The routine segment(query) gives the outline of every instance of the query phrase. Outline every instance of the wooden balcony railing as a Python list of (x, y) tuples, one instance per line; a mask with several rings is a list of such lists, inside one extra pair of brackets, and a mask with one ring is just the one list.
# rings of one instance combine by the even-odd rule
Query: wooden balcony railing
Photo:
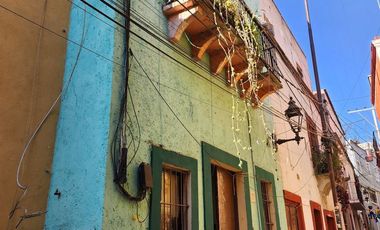
[[(165, 3), (163, 7), (163, 12), (168, 20), (168, 35), (171, 42), (177, 43), (185, 32), (192, 45), (192, 55), (195, 60), (200, 60), (207, 52), (210, 60), (210, 70), (212, 74), (220, 74), (224, 72), (227, 85), (236, 87), (240, 90), (242, 98), (248, 98), (255, 104), (282, 87), (280, 80), (280, 73), (276, 57), (276, 50), (268, 33), (252, 15), (243, 1), (239, 2), (252, 17), (252, 23), (256, 30), (254, 41), (254, 47), (247, 47), (246, 43), (236, 29), (235, 22), (230, 18), (224, 16), (223, 11), (226, 9), (215, 7), (213, 0), (170, 0)], [(253, 48), (256, 53), (257, 59), (254, 66), (256, 70), (255, 73), (256, 81), (254, 86), (248, 78), (253, 76), (248, 76), (248, 68), (252, 69), (252, 64), (248, 57), (247, 53), (252, 51)], [(231, 67), (234, 71), (233, 80), (231, 74)], [(230, 52), (233, 51), (226, 56), (226, 51)]]

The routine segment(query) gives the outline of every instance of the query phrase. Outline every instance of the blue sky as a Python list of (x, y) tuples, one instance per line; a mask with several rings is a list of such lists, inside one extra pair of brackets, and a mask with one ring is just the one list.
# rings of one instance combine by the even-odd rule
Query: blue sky
[[(368, 80), (367, 77), (370, 71), (370, 43), (375, 35), (380, 35), (380, 11), (377, 0), (328, 0), (323, 1), (317, 0), (309, 0), (310, 11), (316, 49), (319, 73), (322, 88), (328, 89), (329, 93), (342, 124), (346, 131), (347, 137), (357, 139), (360, 141), (371, 140), (371, 132), (375, 129), (358, 114), (348, 114), (347, 110), (357, 109), (371, 106), (369, 97), (370, 93)], [(304, 5), (304, 0), (274, 0), (307, 56), (312, 80), (314, 82), (313, 76), (306, 20)], [(370, 121), (373, 121), (370, 111), (361, 113)]]

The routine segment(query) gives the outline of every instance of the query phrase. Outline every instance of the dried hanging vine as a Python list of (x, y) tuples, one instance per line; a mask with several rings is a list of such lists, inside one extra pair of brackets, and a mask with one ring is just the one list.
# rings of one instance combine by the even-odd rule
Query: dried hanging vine
[[(262, 43), (260, 35), (260, 31), (255, 21), (254, 15), (251, 15), (243, 4), (238, 0), (213, 0), (214, 16), (214, 21), (218, 33), (217, 40), (227, 59), (227, 73), (230, 77), (230, 85), (236, 90), (236, 95), (232, 97), (232, 114), (231, 118), (233, 142), (236, 149), (236, 153), (239, 158), (239, 166), (242, 166), (241, 155), (241, 151), (251, 150), (252, 147), (243, 145), (240, 137), (241, 129), (241, 122), (246, 122), (246, 118), (250, 120), (248, 130), (250, 134), (252, 130), (252, 124), (250, 114), (247, 109), (253, 103), (259, 108), (262, 104), (257, 92), (262, 87), (258, 83), (259, 72), (258, 71), (258, 63), (262, 54)], [(245, 56), (245, 59), (247, 68), (241, 72), (237, 72), (234, 68), (232, 61), (233, 56), (237, 54)], [(267, 126), (265, 120), (263, 112), (261, 116), (267, 138), (270, 138), (272, 133)], [(256, 139), (256, 144), (271, 143), (271, 140), (260, 140)], [(243, 97), (244, 103), (242, 112), (240, 108), (240, 97)], [(219, 24), (218, 16), (224, 20), (224, 24)], [(244, 85), (248, 85), (249, 89), (245, 89)], [(274, 156), (272, 157), (276, 160)]]

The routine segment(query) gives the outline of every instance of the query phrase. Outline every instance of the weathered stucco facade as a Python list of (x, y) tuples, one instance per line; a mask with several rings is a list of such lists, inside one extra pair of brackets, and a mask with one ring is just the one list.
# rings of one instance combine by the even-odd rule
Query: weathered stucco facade
[[(23, 1), (11, 1), (5, 0), (0, 2), (1, 7), (0, 12), (0, 67), (1, 71), (0, 98), (1, 109), (0, 116), (0, 144), (1, 148), (0, 161), (0, 182), (1, 186), (0, 199), (0, 229), (14, 229), (18, 224), (18, 229), (42, 229), (44, 224), (48, 190), (51, 173), (50, 167), (53, 154), (57, 117), (59, 110), (59, 103), (55, 105), (41, 128), (32, 139), (31, 143), (25, 152), (25, 157), (21, 160), (25, 148), (42, 120), (60, 93), (62, 82), (67, 41), (66, 37), (68, 29), (69, 13), (71, 5), (69, 1), (48, 1), (43, 0)], [(20, 187), (16, 185), (17, 169), (20, 163), (19, 179)], [(23, 215), (38, 214), (32, 218), (22, 219)], [(28, 187), (23, 197), (24, 190), (21, 187)]]
[[(282, 113), (287, 109), (290, 96), (294, 99), (297, 105), (302, 108), (303, 117), (302, 128), (300, 136), (305, 138), (298, 144), (294, 141), (285, 143), (278, 146), (278, 154), (281, 167), (281, 173), (283, 177), (283, 187), (285, 195), (292, 194), (289, 197), (299, 197), (296, 203), (300, 205), (297, 210), (298, 216), (298, 227), (301, 229), (315, 229), (328, 228), (325, 218), (326, 214), (335, 218), (333, 201), (330, 180), (327, 174), (318, 175), (315, 171), (313, 161), (313, 154), (316, 154), (321, 145), (322, 129), (317, 100), (312, 91), (311, 84), (311, 80), (308, 69), (306, 57), (286, 23), (278, 9), (273, 1), (262, 0), (259, 5), (260, 19), (267, 27), (271, 31), (278, 42), (282, 50), (277, 57), (277, 61), (283, 77), (283, 88), (276, 94), (270, 96), (270, 103), (273, 113)], [(294, 138), (294, 134), (284, 116), (277, 116), (274, 116), (274, 131), (278, 139), (287, 139)], [(320, 225), (316, 224), (316, 218), (313, 210), (319, 210), (321, 216)], [(333, 121), (330, 121), (332, 129), (336, 130)], [(333, 116), (329, 119), (334, 119), (334, 122), (338, 122), (336, 117)], [(289, 200), (290, 204), (294, 201)]]
[[(137, 167), (142, 162), (154, 163), (151, 157), (155, 146), (165, 152), (175, 153), (191, 159), (197, 163), (196, 176), (197, 186), (196, 190), (198, 202), (193, 204), (191, 208), (198, 211), (198, 219), (193, 223), (193, 229), (208, 229), (207, 199), (203, 196), (207, 193), (204, 187), (204, 145), (220, 153), (232, 168), (240, 169), (239, 159), (233, 139), (231, 129), (233, 101), (239, 101), (237, 111), (250, 114), (252, 131), (248, 131), (247, 118), (241, 120), (241, 127), (239, 133), (239, 142), (244, 146), (252, 146), (252, 151), (248, 148), (240, 152), (247, 183), (245, 192), (246, 214), (242, 221), (247, 224), (248, 229), (261, 229), (263, 223), (260, 217), (258, 188), (257, 178), (270, 178), (274, 189), (272, 198), (275, 205), (275, 225), (277, 229), (284, 229), (286, 225), (281, 174), (279, 169), (278, 156), (273, 150), (270, 139), (272, 127), (272, 116), (264, 111), (249, 106), (246, 111), (245, 103), (236, 97), (236, 92), (220, 80), (220, 76), (211, 75), (209, 71), (209, 58), (207, 54), (199, 63), (190, 59), (190, 45), (186, 37), (182, 36), (178, 44), (170, 44), (167, 39), (168, 23), (162, 11), (162, 4), (156, 1), (132, 1), (132, 18), (141, 20), (156, 29), (155, 35), (166, 39), (160, 40), (131, 23), (130, 54), (128, 101), (128, 125), (127, 139), (131, 140), (133, 135), (135, 143), (131, 143), (127, 159), (136, 156), (128, 167), (126, 188), (134, 195), (137, 191)], [(50, 189), (46, 229), (69, 228), (73, 227), (104, 229), (145, 229), (154, 223), (150, 214), (153, 196), (148, 195), (146, 201), (135, 203), (122, 196), (115, 186), (111, 160), (111, 152), (115, 129), (117, 124), (124, 79), (125, 34), (123, 29), (77, 0), (71, 14), (70, 38), (79, 43), (85, 29), (84, 47), (72, 77), (66, 72), (75, 64), (75, 58), (79, 48), (74, 44), (68, 44), (68, 54), (66, 60), (65, 82), (71, 80), (69, 92), (63, 101), (58, 126), (53, 167), (54, 172)], [(122, 23), (124, 19), (102, 3), (89, 3), (116, 21)], [(56, 190), (60, 192), (60, 196), (55, 195)], [(82, 22), (86, 13), (86, 23)], [(160, 189), (154, 187), (152, 193)], [(248, 5), (256, 5), (253, 1)], [(79, 89), (86, 86), (86, 90)]]
[[(1, 142), (6, 147), (1, 159), (10, 163), (1, 169), (0, 182), (5, 185), (1, 197), (0, 224), (12, 230), (21, 218), (22, 229), (157, 229), (162, 224), (162, 191), (166, 185), (162, 176), (165, 167), (185, 172), (190, 204), (187, 224), (193, 229), (213, 229), (215, 224), (243, 229), (265, 229), (264, 224), (274, 229), (287, 229), (288, 202), (297, 202), (298, 206), (300, 229), (330, 229), (328, 218), (334, 218), (334, 207), (329, 179), (326, 175), (316, 175), (312, 159), (322, 135), (316, 100), (312, 91), (306, 58), (272, 0), (246, 0), (242, 8), (256, 13), (263, 27), (257, 25), (255, 37), (271, 42), (270, 48), (259, 42), (256, 75), (260, 75), (256, 94), (262, 99), (270, 94), (260, 105), (254, 97), (247, 98), (242, 80), (234, 82), (226, 65), (227, 61), (216, 41), (215, 27), (201, 32), (202, 23), (209, 23), (206, 6), (193, 1), (131, 1), (131, 15), (124, 15), (122, 3), (92, 0), (47, 1), (24, 3), (7, 1), (8, 10), (3, 7), (5, 26), (0, 28), (0, 36), (5, 35), (0, 65), (7, 84), (1, 92), (1, 105), (6, 105), (3, 120)], [(294, 141), (276, 145), (275, 140), (295, 137), (283, 115), (291, 96), (302, 109), (304, 121), (300, 135), (304, 138), (298, 146)], [(29, 187), (19, 205), (15, 206), (23, 191), (10, 178), (14, 178), (22, 150), (30, 135), (56, 98), (60, 101), (59, 113), (56, 105), (33, 142), (21, 166), (21, 184)], [(142, 162), (152, 165), (152, 188), (140, 202), (129, 199), (140, 192), (138, 185), (142, 179), (138, 170)], [(233, 218), (226, 211), (216, 214), (214, 200), (223, 197), (215, 191), (226, 186), (236, 198), (217, 205), (233, 206), (236, 224), (226, 223)], [(121, 190), (115, 182), (120, 159), (111, 157), (124, 148), (129, 149), (126, 156), (126, 179)], [(330, 127), (332, 132), (343, 133), (330, 102)], [(230, 62), (245, 71), (250, 71), (237, 54)], [(218, 170), (220, 178), (231, 178), (224, 186), (217, 183), (212, 170)], [(315, 210), (320, 211), (320, 225), (316, 224)], [(15, 215), (8, 220), (8, 212), (16, 207)], [(34, 213), (36, 217), (22, 219), (22, 215)], [(25, 63), (24, 68), (16, 68), (20, 63)], [(240, 49), (242, 43), (233, 44)], [(194, 56), (195, 48), (201, 50)], [(227, 177), (220, 176), (226, 171)], [(273, 133), (278, 136), (273, 141)], [(213, 19), (219, 23), (222, 19)], [(130, 22), (130, 28), (124, 24)]]
[[(351, 140), (346, 143), (347, 145), (347, 152), (350, 159), (353, 165), (360, 184), (360, 191), (363, 197), (363, 203), (365, 210), (363, 213), (364, 217), (369, 214), (369, 206), (371, 206), (375, 209), (380, 206), (379, 196), (380, 192), (380, 177), (379, 170), (377, 164), (377, 158), (373, 150), (372, 143), (368, 142), (363, 143), (359, 144)], [(368, 229), (380, 229), (380, 224), (372, 218), (368, 220)]]

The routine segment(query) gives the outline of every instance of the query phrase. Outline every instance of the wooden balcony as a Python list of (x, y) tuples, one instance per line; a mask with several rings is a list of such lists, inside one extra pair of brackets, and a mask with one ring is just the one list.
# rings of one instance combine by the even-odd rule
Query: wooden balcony
[[(279, 71), (276, 60), (275, 48), (261, 26), (255, 21), (255, 26), (260, 29), (257, 38), (258, 60), (255, 61), (254, 67), (256, 71), (255, 78), (255, 85), (252, 85), (251, 76), (248, 76), (248, 68), (253, 68), (247, 57), (246, 52), (250, 52), (244, 44), (243, 40), (231, 24), (231, 20), (222, 17), (220, 13), (212, 7), (212, 1), (206, 0), (177, 0), (170, 1), (163, 6), (163, 12), (168, 20), (168, 34), (171, 42), (177, 43), (185, 32), (192, 44), (192, 55), (195, 60), (200, 60), (207, 52), (210, 60), (210, 72), (213, 74), (220, 74), (224, 72), (227, 85), (238, 88), (242, 98), (246, 98), (251, 100), (254, 105), (272, 93), (282, 88), (279, 78)], [(235, 74), (231, 77), (232, 67)], [(225, 54), (229, 51), (229, 55)]]

